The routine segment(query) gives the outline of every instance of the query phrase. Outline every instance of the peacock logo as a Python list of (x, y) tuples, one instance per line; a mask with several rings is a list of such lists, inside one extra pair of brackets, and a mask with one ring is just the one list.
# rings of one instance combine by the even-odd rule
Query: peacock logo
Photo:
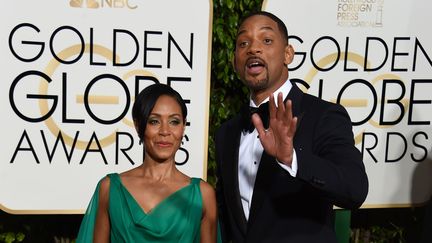
[(135, 5), (131, 5), (129, 0), (99, 0), (101, 1), (93, 0), (70, 0), (69, 4), (71, 7), (78, 8), (87, 8), (91, 9), (106, 8), (124, 8), (135, 9), (139, 6)]

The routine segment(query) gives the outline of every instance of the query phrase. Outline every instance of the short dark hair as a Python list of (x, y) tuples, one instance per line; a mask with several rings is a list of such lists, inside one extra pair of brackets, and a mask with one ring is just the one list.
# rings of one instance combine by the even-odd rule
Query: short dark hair
[(275, 15), (269, 12), (263, 11), (255, 11), (257, 12), (252, 12), (244, 16), (240, 21), (238, 26), (241, 26), (245, 20), (246, 20), (251, 17), (259, 15), (265, 16), (270, 18), (274, 21), (275, 21), (283, 38), (286, 40), (286, 44), (288, 44), (288, 31), (286, 26), (284, 22), (279, 18)]
[(187, 108), (183, 99), (179, 93), (171, 87), (165, 84), (157, 83), (149, 86), (142, 90), (137, 96), (133, 105), (132, 110), (132, 117), (139, 137), (142, 142), (149, 116), (155, 105), (159, 97), (165, 95), (169, 96), (175, 99), (179, 105), (181, 109), (184, 124), (186, 122), (187, 112)]

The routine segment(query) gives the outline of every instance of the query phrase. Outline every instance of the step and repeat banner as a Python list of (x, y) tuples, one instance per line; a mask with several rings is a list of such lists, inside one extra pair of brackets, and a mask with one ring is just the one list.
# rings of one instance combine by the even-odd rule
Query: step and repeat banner
[(84, 211), (99, 179), (108, 173), (124, 171), (140, 165), (143, 159), (143, 148), (139, 143), (131, 118), (131, 107), (138, 92), (150, 84), (157, 82), (168, 84), (178, 91), (186, 101), (188, 109), (188, 123), (182, 145), (176, 156), (176, 162), (181, 171), (191, 176), (205, 178), (207, 167), (208, 128), (212, 11), (211, 1), (193, 0), (184, 1), (162, 0), (48, 0), (44, 1), (5, 1), (0, 10), (0, 78), (2, 133), (0, 140), (0, 209), (10, 213), (80, 213)]
[(356, 145), (362, 153), (369, 180), (369, 193), (363, 208), (402, 207), (422, 204), (429, 200), (432, 194), (432, 125), (432, 34), (428, 26), (431, 21), (432, 2), (424, 0), (333, 0), (329, 1), (311, 0), (307, 1), (265, 0), (262, 9), (274, 13), (286, 23), (290, 37), (289, 41), (296, 51), (294, 61), (290, 66), (290, 78), (298, 83), (303, 90), (326, 100), (342, 104), (347, 109), (352, 120)]
[[(45, 1), (7, 1), (0, 10), (0, 54), (2, 135), (0, 139), (0, 209), (10, 213), (82, 213), (85, 209), (98, 180), (108, 173), (125, 171), (141, 164), (144, 153), (132, 124), (130, 111), (136, 94), (150, 84), (157, 82), (169, 84), (183, 95), (189, 109), (188, 124), (182, 146), (176, 156), (177, 166), (188, 175), (205, 178), (207, 167), (208, 112), (209, 108), (212, 7), (211, 1), (193, 0), (184, 1), (164, 0), (160, 1), (140, 0), (49, 0)], [(294, 61), (290, 66), (290, 77), (305, 91), (326, 100), (344, 105), (351, 116), (356, 145), (363, 155), (370, 183), (369, 194), (363, 207), (371, 208), (419, 205), (430, 199), (432, 192), (432, 33), (428, 28), (432, 3), (422, 0), (357, 0), (307, 1), (265, 0), (262, 8), (279, 16), (287, 25), (291, 43), (297, 52)]]

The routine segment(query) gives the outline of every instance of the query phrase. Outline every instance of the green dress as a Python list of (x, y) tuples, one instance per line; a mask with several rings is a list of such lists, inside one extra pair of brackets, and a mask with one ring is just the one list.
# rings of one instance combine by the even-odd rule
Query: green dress
[[(118, 174), (114, 173), (108, 175), (110, 179), (109, 204), (109, 214), (111, 225), (110, 237), (112, 243), (123, 242), (158, 242), (163, 243), (176, 242), (200, 242), (200, 229), (202, 213), (202, 197), (200, 189), (200, 178), (192, 178), (191, 183), (175, 192), (162, 201), (154, 208), (146, 214), (122, 183)], [(77, 243), (87, 243), (93, 241), (93, 233), (97, 211), (99, 195), (100, 180), (85, 214), (78, 233)], [(218, 242), (220, 237), (218, 228)]]

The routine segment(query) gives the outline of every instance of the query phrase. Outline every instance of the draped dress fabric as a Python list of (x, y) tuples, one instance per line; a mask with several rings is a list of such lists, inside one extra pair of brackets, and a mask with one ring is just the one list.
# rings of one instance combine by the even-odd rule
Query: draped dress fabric
[[(200, 229), (202, 213), (202, 197), (200, 189), (200, 178), (191, 178), (190, 184), (176, 191), (162, 201), (149, 212), (144, 211), (122, 183), (120, 177), (116, 172), (108, 175), (110, 179), (109, 204), (109, 216), (111, 224), (110, 238), (112, 243), (123, 242), (161, 242), (159, 243), (189, 242), (193, 243), (200, 242)], [(99, 182), (82, 221), (77, 239), (77, 243), (84, 243), (93, 242), (93, 234), (96, 218), (99, 197), (100, 181)]]

